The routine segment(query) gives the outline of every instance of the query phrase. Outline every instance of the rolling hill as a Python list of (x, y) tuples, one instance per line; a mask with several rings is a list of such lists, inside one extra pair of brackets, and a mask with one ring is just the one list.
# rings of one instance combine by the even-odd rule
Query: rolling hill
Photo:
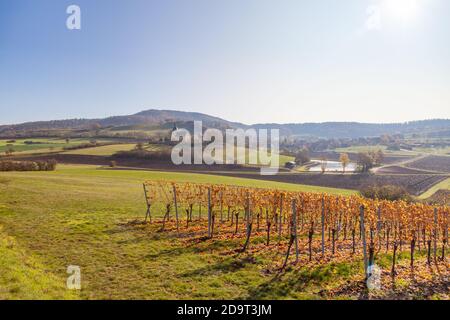
[(190, 128), (193, 121), (202, 121), (205, 127), (222, 129), (233, 128), (275, 128), (280, 130), (280, 134), (284, 136), (304, 136), (326, 138), (351, 138), (379, 136), (385, 134), (403, 134), (426, 133), (431, 137), (447, 137), (450, 130), (450, 119), (443, 119), (425, 120), (400, 123), (378, 124), (368, 123), (346, 122), (304, 123), (279, 124), (273, 123), (248, 125), (223, 119), (202, 113), (167, 110), (150, 109), (132, 115), (116, 116), (100, 119), (77, 119), (31, 122), (21, 124), (0, 126), (0, 136), (6, 137), (11, 136), (18, 132), (23, 133), (28, 132), (50, 130), (92, 130), (92, 128), (99, 128), (117, 130), (148, 130), (167, 129), (175, 123), (179, 126)]

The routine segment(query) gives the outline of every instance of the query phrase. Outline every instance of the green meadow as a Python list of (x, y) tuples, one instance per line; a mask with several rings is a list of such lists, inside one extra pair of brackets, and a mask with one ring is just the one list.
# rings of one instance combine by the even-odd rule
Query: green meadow
[[(306, 263), (305, 248), (301, 249), (302, 263), (296, 267), (289, 266), (282, 274), (277, 272), (285, 254), (272, 239), (274, 246), (243, 253), (237, 251), (243, 244), (243, 236), (221, 239), (206, 239), (192, 234), (181, 226), (181, 231), (187, 236), (177, 237), (174, 232), (159, 232), (160, 224), (142, 224), (146, 209), (142, 186), (143, 181), (153, 179), (190, 182), (215, 183), (350, 195), (353, 191), (202, 174), (116, 169), (81, 165), (59, 165), (55, 172), (0, 172), (0, 275), (0, 299), (330, 299), (357, 299), (362, 292), (340, 290), (349, 286), (358, 286), (362, 282), (363, 266), (359, 255), (348, 259), (302, 265)], [(79, 266), (81, 270), (81, 291), (71, 291), (66, 288), (67, 268), (71, 265)], [(391, 255), (381, 254), (376, 260), (387, 269), (392, 259)], [(252, 237), (250, 248), (264, 243), (265, 233)], [(410, 257), (404, 251), (397, 262), (406, 268)], [(396, 283), (408, 287), (410, 282), (401, 277)], [(161, 217), (163, 212), (153, 210), (153, 215)], [(436, 294), (435, 299), (446, 295)], [(424, 256), (423, 250), (420, 254), (422, 260)], [(417, 292), (417, 298), (423, 297)]]
[[(58, 152), (63, 151), (63, 148), (68, 147), (72, 147), (83, 144), (89, 143), (90, 139), (84, 139), (82, 138), (70, 139), (67, 143), (65, 139), (55, 138), (31, 138), (27, 139), (17, 139), (13, 142), (7, 142), (11, 140), (6, 139), (0, 140), (0, 153), (4, 153), (11, 146), (15, 154), (26, 154), (41, 153)], [(102, 143), (111, 142), (114, 140), (110, 140), (98, 139), (97, 142)], [(34, 142), (32, 143), (25, 143), (27, 142)]]
[[(278, 251), (275, 256), (258, 256), (252, 259), (221, 254), (224, 248), (235, 249), (241, 246), (242, 238), (223, 242), (209, 241), (192, 246), (168, 234), (157, 232), (156, 226), (132, 225), (129, 221), (142, 221), (146, 210), (141, 182), (148, 179), (165, 179), (179, 181), (204, 182), (310, 191), (352, 194), (349, 190), (332, 189), (200, 174), (118, 170), (89, 166), (60, 165), (56, 172), (26, 172), (0, 173), (0, 247), (2, 270), (0, 274), (0, 297), (4, 299), (72, 298), (93, 299), (127, 298), (140, 299), (269, 298), (315, 298), (319, 287), (326, 284), (336, 285), (347, 278), (337, 279), (336, 270), (349, 276), (355, 272), (349, 265), (337, 265), (323, 266), (319, 269), (306, 271), (314, 280), (308, 286), (300, 288), (288, 288), (287, 283), (280, 282), (274, 290), (262, 289), (274, 277), (264, 273), (263, 267), (283, 258)], [(82, 271), (82, 291), (74, 293), (65, 289), (68, 265), (79, 265)]]

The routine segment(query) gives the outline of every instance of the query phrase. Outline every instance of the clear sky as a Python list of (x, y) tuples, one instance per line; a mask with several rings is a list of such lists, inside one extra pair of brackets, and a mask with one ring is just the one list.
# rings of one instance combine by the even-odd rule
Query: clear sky
[[(434, 118), (450, 118), (450, 1), (445, 0), (129, 0), (0, 0), (0, 124), (67, 118), (90, 118), (129, 114), (152, 108), (171, 109), (202, 112), (243, 123), (350, 121), (375, 122), (393, 122)], [(67, 30), (66, 25), (66, 7), (75, 3), (81, 7), (81, 30)]]

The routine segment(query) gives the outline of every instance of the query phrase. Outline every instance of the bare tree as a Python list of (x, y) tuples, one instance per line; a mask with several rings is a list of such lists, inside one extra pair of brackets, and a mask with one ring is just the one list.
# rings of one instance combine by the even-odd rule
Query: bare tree
[(309, 152), (308, 149), (304, 148), (303, 147), (296, 155), (295, 160), (296, 164), (301, 165), (302, 165), (309, 162), (310, 160)]
[(339, 159), (342, 165), (343, 171), (344, 174), (346, 169), (346, 168), (350, 162), (350, 161), (349, 157), (347, 153), (341, 153)]
[(322, 174), (324, 174), (326, 171), (328, 163), (327, 164), (327, 159), (324, 157), (322, 157), (321, 160), (321, 165), (320, 163), (321, 169)]

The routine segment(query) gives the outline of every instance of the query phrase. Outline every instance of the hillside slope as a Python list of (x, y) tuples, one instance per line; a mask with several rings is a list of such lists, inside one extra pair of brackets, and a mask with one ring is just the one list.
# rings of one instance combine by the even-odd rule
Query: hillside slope
[(165, 110), (150, 109), (132, 115), (114, 116), (101, 119), (77, 119), (31, 122), (21, 124), (0, 126), (0, 136), (13, 136), (17, 132), (26, 132), (50, 130), (92, 130), (96, 128), (124, 128), (132, 130), (138, 127), (149, 129), (166, 129), (175, 123), (183, 127), (191, 128), (193, 121), (202, 121), (205, 127), (222, 129), (233, 128), (279, 129), (282, 136), (309, 136), (325, 138), (352, 138), (380, 136), (384, 134), (404, 134), (425, 133), (432, 137), (446, 137), (450, 131), (450, 119), (442, 119), (415, 121), (402, 123), (378, 124), (368, 123), (346, 122), (304, 123), (278, 124), (272, 123), (248, 125), (230, 121), (203, 113)]

